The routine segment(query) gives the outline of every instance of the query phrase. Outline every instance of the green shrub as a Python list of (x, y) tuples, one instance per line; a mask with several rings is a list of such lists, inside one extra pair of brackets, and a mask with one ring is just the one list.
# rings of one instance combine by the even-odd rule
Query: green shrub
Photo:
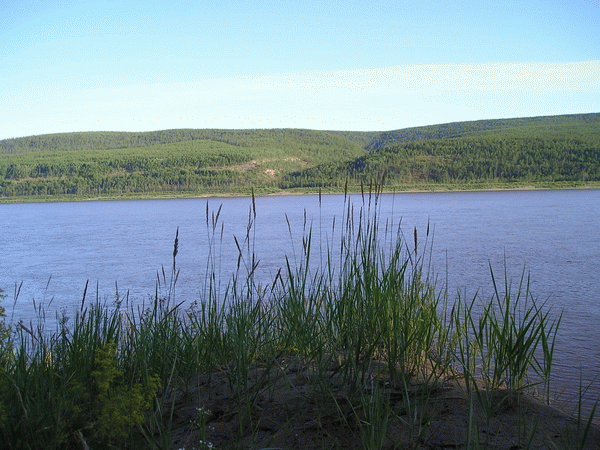
[(110, 443), (118, 442), (124, 440), (130, 431), (141, 427), (144, 421), (144, 412), (148, 410), (159, 388), (158, 379), (151, 377), (148, 384), (144, 386), (140, 383), (135, 383), (130, 386), (124, 383), (123, 374), (116, 366), (116, 345), (110, 342), (96, 351), (95, 369), (92, 373), (93, 387), (96, 394), (97, 413), (97, 427), (96, 434), (100, 440), (105, 440)]

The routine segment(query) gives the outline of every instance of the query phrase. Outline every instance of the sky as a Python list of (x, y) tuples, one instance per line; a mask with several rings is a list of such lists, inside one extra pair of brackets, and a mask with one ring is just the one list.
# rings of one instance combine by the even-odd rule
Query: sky
[(0, 139), (50, 133), (81, 131), (145, 131), (178, 128), (302, 128), (328, 130), (380, 131), (458, 121), (580, 113), (600, 112), (600, 0), (447, 1), (327, 0), (291, 0), (171, 2), (152, 1), (3, 0), (0, 4)]

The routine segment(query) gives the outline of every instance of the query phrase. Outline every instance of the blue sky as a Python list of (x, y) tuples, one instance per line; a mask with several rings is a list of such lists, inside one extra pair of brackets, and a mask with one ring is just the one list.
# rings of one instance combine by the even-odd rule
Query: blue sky
[(107, 130), (142, 131), (175, 128), (298, 128), (352, 130), (382, 130), (466, 120), (594, 112), (600, 112), (600, 0), (540, 1), (363, 1), (203, 1), (195, 5), (188, 2), (127, 1), (101, 2), (60, 0), (20, 1), (4, 0), (0, 6), (0, 139), (46, 133)]

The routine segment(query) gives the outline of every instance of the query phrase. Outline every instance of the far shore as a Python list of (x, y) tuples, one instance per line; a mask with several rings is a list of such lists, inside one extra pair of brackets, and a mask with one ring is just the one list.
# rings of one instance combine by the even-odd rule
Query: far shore
[[(153, 195), (139, 195), (135, 194), (125, 195), (85, 196), (40, 196), (18, 197), (0, 197), (0, 204), (31, 203), (66, 202), (110, 201), (143, 200), (189, 199), (212, 198), (264, 197), (281, 196), (320, 195), (339, 195), (344, 194), (353, 195), (370, 193), (369, 186), (363, 186), (362, 192), (360, 186), (345, 191), (341, 188), (278, 190), (271, 190), (259, 189), (249, 192), (230, 192), (196, 193), (191, 192), (179, 193), (157, 193)], [(525, 191), (579, 190), (591, 190), (600, 189), (600, 182), (557, 182), (551, 183), (520, 185), (516, 186), (502, 185), (487, 186), (477, 184), (469, 185), (435, 185), (427, 186), (423, 185), (389, 188), (390, 187), (377, 188), (377, 194), (408, 194), (431, 193), (476, 192)]]

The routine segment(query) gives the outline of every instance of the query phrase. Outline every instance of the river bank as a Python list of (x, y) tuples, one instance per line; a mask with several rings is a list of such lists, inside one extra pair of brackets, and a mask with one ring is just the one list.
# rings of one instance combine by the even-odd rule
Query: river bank
[[(560, 410), (524, 393), (511, 397), (502, 389), (491, 395), (497, 402), (492, 413), (477, 400), (475, 392), (468, 392), (460, 374), (443, 378), (435, 385), (410, 384), (406, 386), (391, 386), (389, 381), (378, 377), (374, 368), (357, 399), (351, 399), (346, 391), (325, 389), (323, 385), (334, 386), (340, 382), (341, 376), (335, 365), (321, 374), (311, 364), (305, 364), (296, 356), (278, 358), (276, 369), (271, 371), (263, 367), (252, 368), (249, 372), (248, 390), (257, 390), (257, 396), (247, 417), (248, 425), (240, 434), (239, 423), (241, 411), (235, 411), (236, 395), (230, 387), (225, 367), (211, 374), (200, 374), (183, 390), (173, 394), (175, 410), (171, 449), (233, 448), (320, 449), (363, 449), (367, 448), (388, 449), (406, 448), (435, 450), (451, 448), (520, 449), (597, 449), (600, 442), (600, 426), (586, 422), (586, 417), (571, 417)], [(372, 368), (380, 364), (373, 360)], [(480, 392), (484, 399), (488, 392)]]
[(382, 194), (423, 193), (438, 192), (477, 192), (500, 191), (539, 190), (600, 189), (600, 182), (557, 182), (545, 183), (514, 183), (492, 184), (488, 183), (454, 184), (409, 185), (393, 187), (385, 186), (349, 186), (346, 190), (342, 188), (278, 189), (260, 189), (241, 192), (209, 192), (205, 193), (189, 192), (170, 192), (145, 194), (137, 193), (129, 193), (120, 195), (86, 196), (67, 195), (4, 197), (0, 197), (0, 204), (31, 203), (99, 201), (152, 200), (203, 198), (223, 198), (275, 196), (310, 195), (358, 194), (369, 194), (369, 190), (376, 190)]

